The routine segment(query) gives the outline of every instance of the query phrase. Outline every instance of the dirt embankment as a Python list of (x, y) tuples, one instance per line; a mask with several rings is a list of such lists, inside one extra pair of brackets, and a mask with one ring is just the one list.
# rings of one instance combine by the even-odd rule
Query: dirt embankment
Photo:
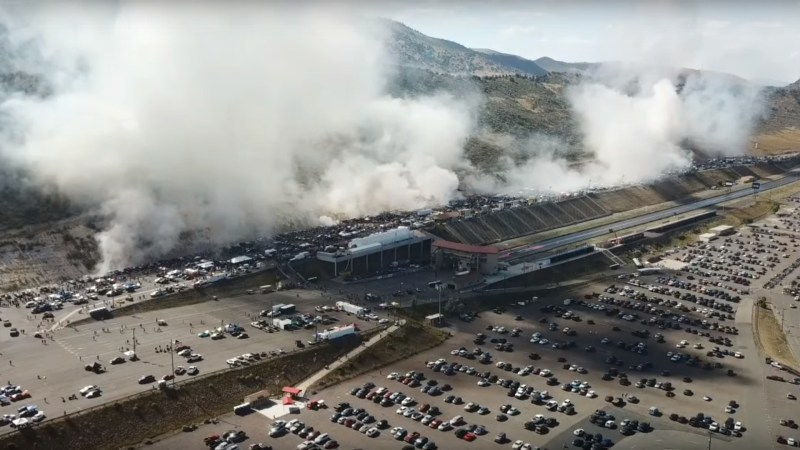
[(241, 403), (244, 397), (264, 389), (277, 396), (283, 386), (295, 384), (359, 345), (362, 340), (358, 337), (335, 344), (324, 344), (304, 351), (273, 358), (259, 364), (239, 369), (219, 372), (178, 385), (173, 389), (146, 392), (134, 397), (46, 423), (42, 426), (0, 437), (0, 449), (99, 450), (124, 448), (179, 429), (185, 425), (195, 423), (230, 412), (234, 406)]
[(770, 304), (764, 300), (759, 300), (756, 304), (753, 320), (756, 339), (762, 353), (787, 367), (796, 371), (800, 369), (800, 363), (791, 350), (783, 330), (774, 313)]
[(448, 333), (409, 320), (404, 325), (388, 336), (353, 358), (327, 375), (314, 385), (313, 389), (317, 390), (325, 388), (404, 359), (426, 350), (433, 348), (441, 344), (449, 337)]

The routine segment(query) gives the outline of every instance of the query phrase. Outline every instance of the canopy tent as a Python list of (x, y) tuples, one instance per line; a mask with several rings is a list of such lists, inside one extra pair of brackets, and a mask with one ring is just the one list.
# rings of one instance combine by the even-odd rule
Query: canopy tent
[(295, 387), (294, 387), (287, 386), (282, 388), (282, 392), (295, 396), (299, 395), (302, 391), (302, 390)]

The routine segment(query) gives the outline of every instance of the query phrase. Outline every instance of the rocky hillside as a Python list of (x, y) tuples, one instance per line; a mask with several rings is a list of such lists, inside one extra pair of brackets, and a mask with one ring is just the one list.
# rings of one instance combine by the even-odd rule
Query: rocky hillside
[(382, 21), (391, 34), (388, 43), (389, 49), (399, 66), (428, 70), (437, 73), (453, 75), (472, 75), (483, 76), (513, 74), (538, 75), (545, 75), (547, 71), (538, 66), (533, 62), (517, 56), (477, 51), (448, 40), (430, 37), (400, 23), (388, 20)]
[(591, 63), (581, 62), (573, 63), (561, 61), (545, 56), (537, 59), (534, 62), (540, 67), (550, 72), (573, 73), (586, 73), (596, 68), (599, 64), (595, 63)]
[(773, 154), (800, 150), (800, 79), (782, 88), (770, 88), (768, 91), (771, 101), (768, 118), (760, 125), (759, 132), (755, 139), (754, 153), (763, 154)]

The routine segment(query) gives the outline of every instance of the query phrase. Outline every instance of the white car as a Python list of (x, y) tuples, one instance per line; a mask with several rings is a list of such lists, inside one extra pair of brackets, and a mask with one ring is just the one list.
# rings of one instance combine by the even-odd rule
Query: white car
[(743, 428), (743, 426), (741, 422), (737, 421), (734, 425), (734, 430), (737, 431), (741, 431)]
[(371, 429), (370, 427), (366, 433), (366, 434), (368, 437), (373, 438), (377, 436), (378, 436), (379, 432), (376, 428), (372, 427)]
[(584, 435), (585, 433), (586, 432), (582, 429), (578, 428), (573, 431), (573, 435), (576, 436), (580, 437)]
[(45, 419), (46, 416), (45, 415), (43, 411), (39, 411), (30, 419), (34, 422), (40, 422)]
[(195, 366), (189, 366), (186, 373), (189, 375), (196, 375), (199, 373), (199, 369)]
[(480, 379), (477, 383), (478, 386), (485, 387), (490, 385), (490, 383), (485, 379)]
[(398, 378), (399, 376), (400, 375), (396, 372), (391, 372), (391, 373), (387, 375), (387, 379), (394, 380)]
[(524, 444), (524, 442), (520, 440), (518, 440), (514, 442), (511, 448), (514, 450), (518, 450), (521, 449)]
[(708, 402), (709, 401), (713, 400), (710, 398), (712, 397), (707, 396), (703, 396), (703, 400)]
[(322, 433), (321, 435), (317, 436), (317, 438), (313, 440), (315, 444), (323, 444), (329, 440), (331, 439), (327, 433)]
[(88, 385), (90, 386), (86, 386), (78, 391), (82, 396), (84, 396), (91, 391), (98, 390), (99, 390), (99, 387), (95, 385)]
[(99, 389), (95, 389), (90, 391), (85, 394), (85, 398), (89, 399), (91, 398), (95, 398), (100, 396), (101, 392)]
[(792, 446), (797, 446), (797, 442), (795, 438), (788, 438), (787, 441), (787, 445)]
[(407, 406), (400, 406), (396, 411), (397, 414), (400, 415), (404, 414), (408, 408)]

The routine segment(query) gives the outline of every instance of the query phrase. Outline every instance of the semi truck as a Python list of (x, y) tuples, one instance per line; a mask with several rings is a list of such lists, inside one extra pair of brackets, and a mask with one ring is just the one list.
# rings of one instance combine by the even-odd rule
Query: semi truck
[(340, 301), (339, 300), (336, 304), (337, 309), (353, 314), (358, 315), (362, 315), (368, 312), (368, 309), (366, 308), (349, 303)]
[(340, 327), (334, 327), (323, 331), (319, 333), (318, 332), (316, 336), (318, 340), (331, 340), (350, 335), (355, 334), (355, 326), (352, 324)]

